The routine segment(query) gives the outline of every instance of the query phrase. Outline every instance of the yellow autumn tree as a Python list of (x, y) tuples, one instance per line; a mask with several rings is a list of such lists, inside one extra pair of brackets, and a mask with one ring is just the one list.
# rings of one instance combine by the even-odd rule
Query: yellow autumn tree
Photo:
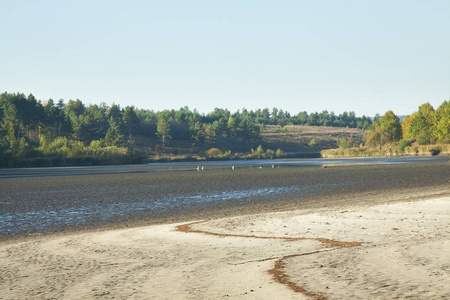
[(405, 118), (402, 122), (401, 127), (402, 125), (402, 133), (403, 139), (412, 139), (413, 137), (411, 133), (411, 123), (414, 118), (415, 118), (415, 114), (413, 113)]

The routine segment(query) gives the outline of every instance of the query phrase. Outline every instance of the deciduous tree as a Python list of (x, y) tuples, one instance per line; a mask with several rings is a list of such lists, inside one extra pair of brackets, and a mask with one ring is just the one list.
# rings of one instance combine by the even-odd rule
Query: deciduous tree
[(409, 128), (410, 133), (412, 138), (416, 139), (418, 143), (422, 145), (425, 144), (430, 144), (436, 141), (436, 139), (434, 135), (436, 123), (435, 114), (434, 108), (429, 103), (425, 103), (419, 107), (418, 111), (411, 120)]
[(449, 143), (450, 141), (450, 101), (444, 101), (436, 111), (435, 116), (435, 126), (434, 135), (439, 142), (444, 142)]
[(375, 146), (379, 146), (380, 150), (385, 143), (390, 143), (398, 141), (402, 138), (402, 128), (399, 119), (392, 111), (388, 111), (377, 121), (372, 124), (366, 134), (365, 139), (367, 145)]

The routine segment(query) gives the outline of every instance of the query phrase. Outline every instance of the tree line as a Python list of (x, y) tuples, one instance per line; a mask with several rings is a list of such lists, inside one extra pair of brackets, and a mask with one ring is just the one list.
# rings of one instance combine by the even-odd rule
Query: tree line
[(219, 139), (224, 138), (243, 144), (249, 141), (259, 141), (262, 127), (269, 125), (302, 125), (358, 128), (366, 130), (365, 144), (380, 147), (386, 144), (405, 140), (411, 142), (416, 141), (420, 144), (443, 143), (450, 143), (450, 106), (448, 101), (444, 101), (436, 111), (429, 103), (421, 105), (417, 112), (405, 118), (402, 122), (391, 110), (382, 116), (377, 115), (374, 119), (365, 116), (357, 117), (354, 112), (345, 112), (339, 115), (326, 111), (311, 113), (303, 112), (293, 115), (278, 108), (252, 110), (242, 109), (233, 113), (226, 109), (217, 108), (206, 114), (185, 107), (175, 110), (158, 111), (139, 109), (133, 106), (122, 107), (116, 104), (93, 104), (86, 106), (81, 100), (57, 101), (50, 99), (44, 102), (36, 99), (32, 94), (26, 96), (21, 93), (6, 93), (0, 94), (0, 156), (3, 161), (23, 158), (42, 157), (69, 157), (90, 156), (107, 158), (132, 157), (135, 150), (135, 140), (140, 137), (158, 137), (161, 147), (166, 147), (171, 140), (188, 142), (194, 147), (214, 147)]
[(377, 117), (366, 133), (365, 138), (366, 145), (377, 146), (381, 149), (384, 145), (394, 143), (399, 143), (404, 146), (416, 142), (420, 145), (426, 145), (438, 143), (450, 143), (450, 101), (445, 101), (435, 110), (431, 104), (425, 103), (418, 108), (418, 111), (408, 116), (401, 122), (397, 116), (391, 111), (386, 112), (383, 116)]
[(252, 110), (242, 109), (233, 113), (226, 109), (217, 108), (206, 114), (185, 107), (175, 110), (158, 111), (139, 109), (133, 106), (120, 107), (120, 105), (92, 104), (86, 106), (81, 100), (57, 101), (50, 99), (44, 102), (35, 98), (32, 94), (26, 96), (21, 93), (6, 93), (0, 94), (0, 153), (4, 159), (11, 159), (44, 156), (76, 156), (83, 153), (109, 147), (111, 152), (120, 149), (130, 154), (134, 151), (134, 142), (137, 137), (158, 136), (162, 147), (166, 146), (169, 140), (181, 140), (191, 142), (192, 146), (214, 145), (219, 137), (226, 137), (237, 142), (255, 141), (259, 139), (261, 128), (266, 125), (291, 125), (331, 126), (367, 129), (373, 124), (371, 118), (365, 116), (357, 117), (354, 112), (345, 112), (339, 115), (326, 111), (313, 113), (301, 112), (294, 116), (278, 108)]

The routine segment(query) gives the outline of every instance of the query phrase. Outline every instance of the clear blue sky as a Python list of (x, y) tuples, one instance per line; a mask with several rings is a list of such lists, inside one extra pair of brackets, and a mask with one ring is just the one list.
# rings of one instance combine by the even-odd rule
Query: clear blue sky
[(155, 110), (176, 109), (185, 106), (207, 113), (218, 107), (235, 111), (244, 107), (250, 109), (277, 107), (295, 114), (301, 111), (355, 111), (357, 115), (373, 115), (391, 110), (398, 115), (409, 114), (417, 110), (419, 105), (429, 101), (435, 108), (445, 100), (450, 100), (450, 1), (301, 1), (213, 1), (39, 1), (1, 0), (0, 5), (0, 92), (33, 93), (39, 100), (79, 99), (87, 104), (104, 102)]

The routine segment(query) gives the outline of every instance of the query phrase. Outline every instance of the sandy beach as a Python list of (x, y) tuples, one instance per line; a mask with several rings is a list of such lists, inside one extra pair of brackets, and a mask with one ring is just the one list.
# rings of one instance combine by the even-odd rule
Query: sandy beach
[(11, 241), (0, 243), (0, 299), (258, 299), (450, 299), (450, 257), (449, 253), (450, 195), (447, 189), (421, 196), (414, 199), (388, 199), (381, 205), (352, 206), (297, 210), (256, 214), (208, 220), (64, 235), (37, 236), (20, 241)]

